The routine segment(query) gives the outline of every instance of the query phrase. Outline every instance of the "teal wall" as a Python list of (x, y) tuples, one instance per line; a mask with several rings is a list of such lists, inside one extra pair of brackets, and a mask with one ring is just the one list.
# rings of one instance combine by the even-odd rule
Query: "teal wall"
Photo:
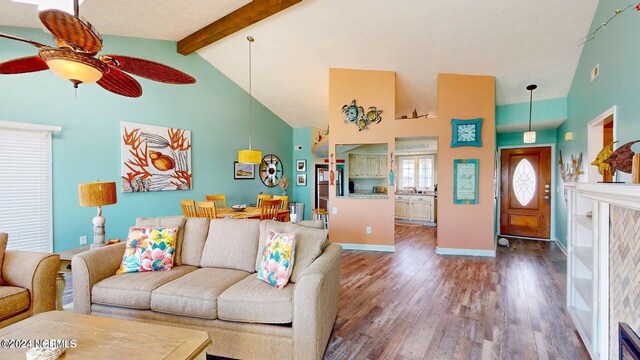
[[(640, 42), (637, 37), (640, 32), (640, 18), (637, 11), (632, 8), (615, 19), (591, 41), (585, 44), (577, 68), (568, 97), (568, 120), (559, 128), (557, 142), (565, 157), (582, 152), (586, 156), (587, 146), (587, 123), (612, 106), (617, 104), (616, 131), (614, 135), (621, 144), (640, 138), (640, 60)], [(599, 3), (589, 31), (592, 31), (614, 14), (616, 9), (627, 7), (628, 3), (621, 0), (599, 1)], [(566, 246), (566, 203), (561, 200), (557, 215), (557, 237)], [(590, 73), (595, 64), (600, 64), (600, 75), (594, 82), (590, 82)], [(568, 131), (574, 132), (574, 141), (564, 142), (563, 134)], [(563, 190), (559, 186), (557, 197), (561, 197)], [(592, 159), (584, 159), (585, 166), (590, 163)]]
[[(567, 119), (567, 98), (563, 98), (535, 101), (533, 103), (533, 108), (531, 113), (532, 119), (532, 123), (563, 119)], [(528, 123), (529, 113), (529, 102), (496, 106), (496, 126), (501, 126)]]
[[(497, 146), (514, 146), (529, 145), (523, 143), (523, 132), (513, 132), (509, 133), (497, 133)], [(536, 131), (536, 144), (555, 144), (557, 140), (557, 129), (548, 129)]]
[[(247, 93), (195, 53), (186, 57), (176, 53), (176, 42), (105, 36), (103, 52), (130, 55), (160, 62), (187, 72), (197, 79), (197, 84), (184, 86), (167, 85), (137, 78), (143, 89), (143, 97), (130, 99), (107, 92), (95, 84), (81, 85), (75, 95), (72, 85), (48, 71), (35, 73), (0, 77), (0, 120), (62, 126), (63, 131), (53, 136), (53, 206), (54, 250), (61, 251), (79, 246), (79, 236), (86, 235), (91, 242), (92, 234), (91, 218), (95, 216), (96, 208), (81, 208), (78, 203), (77, 184), (96, 180), (117, 181), (120, 188), (120, 120), (192, 130), (193, 189), (188, 191), (174, 191), (150, 193), (118, 194), (118, 203), (105, 207), (107, 238), (126, 237), (127, 231), (138, 216), (176, 215), (180, 213), (179, 200), (184, 199), (203, 199), (206, 193), (225, 193), (228, 197), (227, 204), (254, 203), (257, 192), (281, 193), (281, 188), (267, 188), (258, 180), (233, 180), (233, 162), (237, 156), (237, 150), (248, 147), (248, 122)], [(263, 154), (274, 153), (282, 159), (286, 176), (292, 180), (292, 128), (259, 103), (254, 102), (253, 147), (263, 150)], [(0, 39), (0, 62), (19, 57), (35, 55), (36, 49), (26, 44)], [(45, 43), (51, 43), (50, 36), (39, 30), (22, 28), (0, 27), (0, 31)]]
[[(291, 179), (293, 190), (293, 201), (305, 203), (304, 219), (311, 220), (312, 209), (314, 205), (312, 191), (314, 184), (314, 171), (313, 156), (311, 146), (312, 127), (306, 127), (304, 128), (293, 128), (293, 145), (302, 145), (303, 149), (301, 150), (294, 150), (293, 154), (293, 158), (291, 166), (291, 170), (294, 175)], [(296, 160), (306, 160), (307, 172), (307, 186), (299, 186), (295, 183), (296, 165)]]

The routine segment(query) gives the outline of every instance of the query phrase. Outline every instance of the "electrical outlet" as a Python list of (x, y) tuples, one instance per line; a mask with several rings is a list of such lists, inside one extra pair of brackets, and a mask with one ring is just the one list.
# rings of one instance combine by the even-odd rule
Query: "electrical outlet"
[(80, 245), (86, 245), (87, 243), (87, 236), (80, 236)]
[(372, 227), (367, 227), (366, 229), (366, 233), (369, 234), (373, 233), (372, 232)]
[(333, 207), (332, 212), (334, 215), (337, 214), (338, 210), (337, 207)]

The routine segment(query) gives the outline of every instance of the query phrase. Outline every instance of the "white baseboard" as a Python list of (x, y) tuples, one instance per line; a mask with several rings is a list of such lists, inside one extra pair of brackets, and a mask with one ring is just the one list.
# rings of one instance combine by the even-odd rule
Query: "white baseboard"
[(554, 241), (556, 244), (565, 255), (566, 257), (567, 255), (567, 250), (565, 246), (557, 239), (554, 239)]
[(454, 255), (471, 256), (494, 257), (496, 256), (496, 249), (490, 250), (469, 249), (449, 248), (436, 247), (436, 253), (440, 255)]
[(339, 245), (345, 250), (350, 250), (369, 251), (392, 252), (396, 252), (395, 246), (385, 245), (373, 245), (363, 244), (341, 243), (336, 243)]

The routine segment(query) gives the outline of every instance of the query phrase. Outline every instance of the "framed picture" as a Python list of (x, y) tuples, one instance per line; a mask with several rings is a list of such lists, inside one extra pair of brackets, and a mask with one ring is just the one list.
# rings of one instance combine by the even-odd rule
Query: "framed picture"
[(306, 172), (306, 160), (304, 159), (300, 160), (297, 160), (296, 163), (296, 168), (297, 172)]
[(307, 174), (305, 173), (303, 174), (296, 174), (296, 185), (299, 186), (306, 186), (307, 184)]
[(240, 163), (236, 161), (234, 161), (234, 179), (255, 179), (255, 169), (254, 164), (248, 164)]
[(478, 159), (454, 159), (454, 204), (478, 204), (478, 183), (479, 161)]
[(481, 131), (483, 119), (481, 118), (466, 120), (452, 119), (451, 123), (452, 125), (452, 139), (451, 146), (452, 148), (465, 146), (478, 147), (482, 147)]

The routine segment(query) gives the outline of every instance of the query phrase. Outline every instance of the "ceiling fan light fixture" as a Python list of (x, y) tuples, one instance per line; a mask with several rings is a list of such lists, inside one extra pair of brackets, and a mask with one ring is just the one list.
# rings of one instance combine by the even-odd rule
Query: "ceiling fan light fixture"
[(94, 83), (100, 80), (104, 74), (109, 71), (108, 66), (95, 58), (86, 56), (69, 51), (54, 49), (46, 49), (40, 51), (40, 56), (46, 63), (51, 71), (58, 76), (73, 83), (75, 88), (81, 83)]

